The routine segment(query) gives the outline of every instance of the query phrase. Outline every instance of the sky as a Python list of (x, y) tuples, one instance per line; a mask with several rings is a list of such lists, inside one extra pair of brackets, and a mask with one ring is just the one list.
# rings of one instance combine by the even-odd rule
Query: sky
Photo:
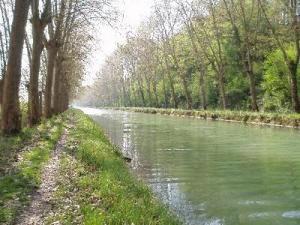
[(116, 4), (121, 14), (120, 22), (118, 24), (117, 28), (112, 28), (108, 26), (99, 25), (99, 26), (95, 32), (96, 43), (95, 50), (91, 55), (87, 68), (87, 75), (84, 80), (83, 85), (91, 85), (95, 79), (97, 71), (99, 71), (101, 67), (105, 61), (106, 57), (110, 55), (117, 47), (118, 43), (123, 43), (126, 37), (126, 33), (130, 30), (136, 30), (141, 23), (148, 17), (150, 16), (153, 4), (155, 0), (115, 0), (118, 2)]

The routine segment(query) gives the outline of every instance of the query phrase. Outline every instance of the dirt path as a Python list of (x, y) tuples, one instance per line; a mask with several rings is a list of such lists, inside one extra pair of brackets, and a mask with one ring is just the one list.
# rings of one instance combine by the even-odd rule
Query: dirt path
[(57, 183), (57, 178), (59, 174), (60, 157), (66, 142), (67, 135), (67, 131), (65, 130), (61, 138), (57, 144), (55, 149), (52, 154), (51, 158), (48, 163), (45, 167), (43, 171), (42, 178), (42, 182), (40, 188), (33, 194), (31, 203), (19, 217), (15, 224), (26, 225), (39, 225), (44, 224), (44, 219), (51, 210), (52, 205), (51, 202), (51, 198), (53, 194), (56, 189)]

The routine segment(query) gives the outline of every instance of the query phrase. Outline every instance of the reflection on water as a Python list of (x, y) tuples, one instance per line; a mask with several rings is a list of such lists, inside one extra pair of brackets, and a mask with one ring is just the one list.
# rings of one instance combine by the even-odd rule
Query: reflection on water
[(230, 225), (240, 224), (245, 225), (255, 224), (262, 225), (295, 225), (300, 223), (300, 134), (298, 130), (278, 128), (264, 128), (232, 123), (204, 121), (195, 119), (106, 110), (89, 109), (85, 108), (83, 110), (102, 126), (111, 140), (121, 148), (124, 154), (133, 159), (132, 166), (138, 176), (144, 179), (158, 196), (167, 204), (188, 224), (213, 225), (225, 224)]

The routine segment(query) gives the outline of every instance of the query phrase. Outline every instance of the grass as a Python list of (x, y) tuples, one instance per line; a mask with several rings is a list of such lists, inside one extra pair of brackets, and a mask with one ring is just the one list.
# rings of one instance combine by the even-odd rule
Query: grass
[(279, 126), (299, 128), (300, 126), (300, 114), (277, 113), (259, 112), (241, 111), (219, 110), (193, 110), (173, 109), (151, 108), (140, 108), (132, 107), (128, 108), (124, 107), (115, 108), (113, 109), (121, 110), (146, 113), (157, 114), (169, 115), (180, 116), (187, 116), (204, 119), (236, 121), (247, 123), (266, 125)]
[[(41, 126), (33, 128), (29, 128), (26, 123), (28, 119), (27, 118), (27, 104), (22, 103), (24, 104), (21, 104), (22, 124), (23, 129), (21, 133), (17, 135), (13, 136), (2, 136), (0, 131), (0, 176), (2, 176), (6, 173), (8, 173), (11, 168), (9, 167), (17, 160), (17, 156), (20, 150), (24, 147), (29, 145), (39, 138), (42, 134), (46, 132), (45, 127), (46, 129), (45, 124)], [(1, 107), (0, 109), (0, 125), (1, 123)]]
[(12, 162), (16, 161), (16, 158), (19, 151), (22, 147), (28, 144), (30, 144), (31, 141), (33, 136), (36, 136), (36, 131), (38, 130), (30, 129), (25, 129), (20, 135), (16, 136), (9, 137), (5, 137), (0, 135), (0, 174), (1, 176), (8, 172), (9, 168), (12, 163)]
[[(89, 225), (104, 224), (111, 224), (115, 225), (122, 224), (143, 224), (147, 225), (164, 224), (172, 225), (181, 223), (159, 201), (154, 198), (152, 192), (144, 184), (133, 177), (117, 149), (108, 141), (103, 132), (89, 117), (78, 111), (69, 111), (69, 117), (73, 118), (76, 129), (70, 129), (67, 154), (66, 153), (61, 161), (61, 175), (59, 188), (56, 193), (57, 203), (56, 208), (58, 212), (48, 219), (49, 224), (56, 221), (63, 221), (63, 224), (85, 224)], [(66, 198), (71, 200), (73, 207), (66, 210), (65, 203)]]
[[(11, 224), (14, 222), (20, 210), (30, 202), (30, 194), (40, 185), (41, 173), (44, 163), (48, 160), (52, 150), (53, 150), (55, 145), (61, 134), (62, 128), (62, 118), (60, 117), (44, 122), (39, 126), (31, 129), (26, 129), (19, 136), (11, 137), (0, 137), (0, 161), (1, 165), (0, 180), (0, 223)], [(27, 150), (20, 151), (25, 146), (30, 146)], [(20, 158), (18, 163), (18, 158)]]

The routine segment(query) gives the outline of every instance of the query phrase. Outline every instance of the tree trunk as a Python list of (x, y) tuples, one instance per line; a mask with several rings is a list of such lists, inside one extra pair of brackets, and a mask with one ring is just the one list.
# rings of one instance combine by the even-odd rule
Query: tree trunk
[(259, 109), (257, 103), (257, 99), (256, 88), (254, 76), (253, 71), (248, 70), (247, 73), (248, 79), (249, 77), (250, 86), (251, 102), (251, 106), (253, 111), (257, 111), (258, 113)]
[(0, 79), (0, 107), (2, 105), (3, 97), (3, 87), (4, 79)]
[(15, 6), (11, 33), (9, 50), (8, 57), (7, 69), (4, 82), (3, 95), (2, 120), (2, 130), (4, 134), (12, 134), (20, 132), (21, 128), (21, 118), (19, 98), (19, 87), (21, 76), (22, 59), (23, 47), (25, 36), (25, 31), (30, 3), (30, 0), (15, 0)]
[(151, 86), (150, 79), (149, 81), (146, 77), (147, 89), (147, 90), (149, 101), (149, 105), (150, 107), (153, 106), (153, 103), (151, 91)]
[(257, 96), (256, 89), (255, 78), (252, 66), (252, 61), (249, 48), (248, 39), (246, 41), (246, 46), (247, 50), (245, 52), (244, 56), (242, 57), (244, 62), (244, 67), (249, 80), (250, 87), (251, 101), (251, 106), (253, 111), (259, 111), (259, 108), (257, 102)]
[(59, 15), (57, 16), (55, 32), (53, 29), (53, 25), (49, 26), (49, 29), (50, 39), (46, 45), (48, 56), (47, 75), (45, 93), (45, 114), (46, 118), (50, 118), (52, 116), (53, 112), (52, 108), (53, 96), (53, 84), (54, 72), (55, 62), (57, 57), (57, 53), (59, 48), (62, 43), (59, 43), (63, 40), (61, 40), (62, 32), (62, 26), (64, 19), (66, 7), (66, 0), (62, 0), (59, 12)]
[(173, 101), (173, 106), (175, 109), (178, 108), (178, 103), (175, 91), (174, 84), (173, 80), (169, 72), (168, 71), (168, 76), (171, 88), (172, 97)]
[(291, 62), (290, 61), (288, 65), (289, 69), (289, 75), (291, 83), (291, 95), (293, 107), (295, 112), (300, 113), (300, 106), (298, 92), (297, 74), (297, 65), (295, 63)]
[(70, 87), (66, 72), (62, 71), (61, 76), (61, 81), (60, 90), (61, 96), (62, 98), (60, 102), (60, 106), (59, 113), (63, 113), (64, 112), (68, 109), (69, 105), (69, 97)]
[(163, 74), (163, 87), (164, 97), (164, 101), (165, 103), (164, 108), (168, 108), (169, 106), (168, 98), (166, 88), (165, 81), (165, 77)]
[(32, 57), (30, 69), (30, 73), (29, 94), (29, 108), (28, 112), (29, 120), (29, 125), (32, 126), (38, 124), (40, 121), (40, 116), (41, 114), (39, 108), (39, 77), (40, 65), (41, 55), (43, 48), (42, 38), (43, 34), (43, 30), (41, 22), (39, 18), (39, 15), (33, 15), (32, 22), (33, 41), (32, 52)]
[(123, 106), (127, 107), (126, 93), (126, 89), (124, 84), (122, 81), (122, 94), (123, 102)]
[(153, 90), (155, 98), (155, 107), (159, 107), (159, 103), (157, 89), (157, 85), (156, 81), (151, 82), (153, 83)]
[(173, 106), (174, 108), (178, 108), (178, 103), (175, 90), (174, 86), (174, 82), (170, 73), (171, 69), (169, 64), (166, 58), (166, 55), (165, 58), (165, 62), (167, 71), (167, 75), (170, 83), (172, 98), (173, 102)]
[(131, 82), (130, 80), (132, 88), (133, 102), (133, 106), (137, 106), (137, 100), (136, 89), (132, 79), (131, 78)]
[(46, 118), (50, 118), (52, 115), (52, 89), (53, 85), (54, 69), (55, 61), (57, 53), (57, 49), (55, 41), (50, 41), (48, 44), (47, 49), (48, 59), (47, 70), (47, 74), (45, 92), (45, 114)]
[(218, 76), (219, 82), (218, 81), (219, 85), (219, 91), (220, 93), (222, 106), (224, 110), (227, 109), (227, 98), (225, 88), (225, 84), (224, 69), (221, 69), (219, 72)]
[(188, 89), (188, 83), (186, 79), (186, 76), (182, 75), (181, 74), (181, 78), (183, 86), (186, 99), (187, 103), (187, 107), (189, 110), (192, 109), (193, 105), (192, 100), (190, 93)]
[(162, 73), (163, 90), (164, 98), (164, 106), (162, 107), (167, 108), (169, 107), (169, 103), (167, 94), (165, 80), (165, 76), (164, 72), (163, 65), (162, 61), (159, 59), (157, 60), (159, 61)]
[(128, 84), (129, 82), (129, 86), (126, 91), (127, 97), (127, 104), (128, 102), (127, 106), (132, 106), (131, 91), (131, 85), (129, 81)]
[(32, 126), (39, 123), (42, 111), (40, 107), (41, 106), (40, 102), (39, 91), (39, 78), (41, 59), (41, 55), (44, 47), (43, 40), (44, 30), (47, 24), (50, 20), (50, 16), (49, 12), (50, 2), (49, 0), (45, 3), (45, 8), (40, 19), (39, 6), (39, 0), (32, 0), (31, 7), (32, 5), (32, 36), (33, 40), (32, 51), (32, 57), (30, 61), (30, 72), (29, 95), (29, 109), (28, 111), (29, 125)]
[(199, 69), (200, 73), (199, 77), (200, 89), (200, 94), (202, 103), (202, 107), (205, 111), (207, 108), (206, 94), (205, 85), (204, 78), (205, 74), (204, 76), (205, 71), (204, 68), (201, 68)]
[(61, 101), (63, 96), (61, 95), (62, 83), (62, 62), (63, 60), (61, 56), (59, 55), (62, 53), (58, 53), (58, 56), (56, 57), (55, 68), (54, 84), (53, 91), (54, 89), (53, 96), (53, 113), (56, 114), (60, 113), (61, 110), (60, 109)]
[(39, 91), (39, 112), (41, 113), (43, 109), (43, 92), (41, 91)]
[[(69, 92), (69, 88), (66, 87), (65, 90), (64, 97), (62, 103), (62, 112), (66, 111), (67, 109), (68, 111), (69, 105), (69, 99), (70, 101)], [(68, 86), (67, 83), (66, 86)]]
[(122, 88), (122, 99), (121, 106), (125, 106), (126, 108), (127, 104), (126, 93), (126, 88), (125, 83), (123, 77), (123, 76), (120, 77), (120, 81)]
[(146, 106), (144, 93), (143, 88), (142, 82), (138, 77), (137, 81), (138, 79), (138, 87), (139, 91), (142, 101), (143, 106)]

